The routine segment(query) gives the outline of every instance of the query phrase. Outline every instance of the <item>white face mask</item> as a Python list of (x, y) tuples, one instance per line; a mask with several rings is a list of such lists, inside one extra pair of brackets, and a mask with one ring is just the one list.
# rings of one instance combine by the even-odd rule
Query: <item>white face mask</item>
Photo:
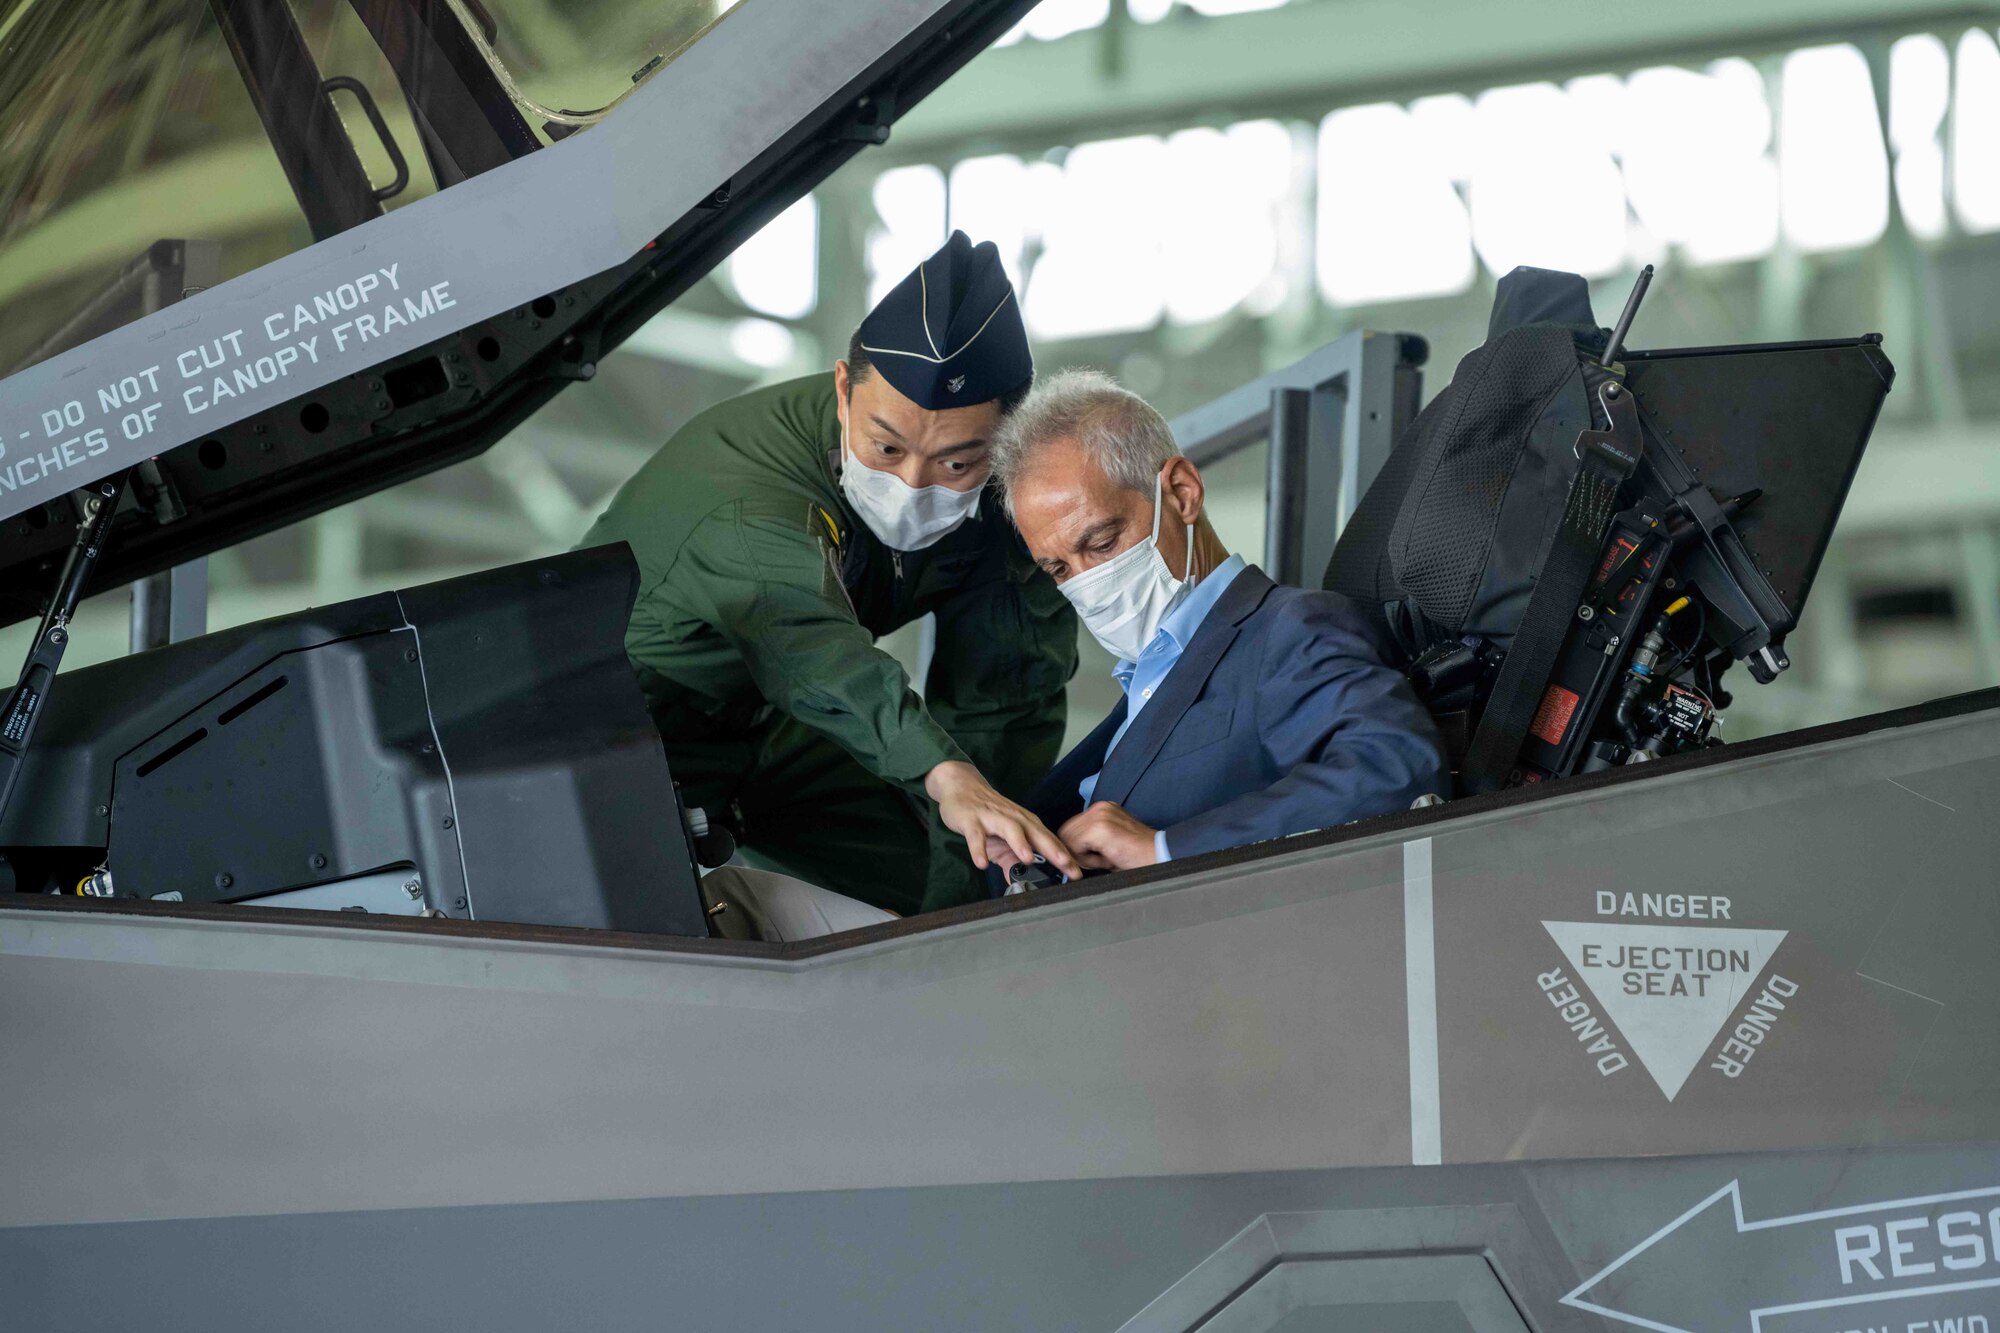
[(845, 425), (842, 426), (843, 464), (840, 470), (841, 491), (871, 531), (891, 549), (908, 552), (926, 548), (960, 526), (977, 511), (984, 486), (961, 491), (941, 485), (913, 488), (893, 473), (869, 467), (852, 454)]
[[(1157, 478), (1152, 536), (1102, 564), (1070, 578), (1058, 585), (1093, 635), (1115, 659), (1135, 661), (1157, 633), (1161, 623), (1191, 586), (1188, 580), (1174, 578), (1158, 546), (1163, 496), (1161, 481)], [(1192, 571), (1193, 526), (1188, 524), (1186, 570)]]

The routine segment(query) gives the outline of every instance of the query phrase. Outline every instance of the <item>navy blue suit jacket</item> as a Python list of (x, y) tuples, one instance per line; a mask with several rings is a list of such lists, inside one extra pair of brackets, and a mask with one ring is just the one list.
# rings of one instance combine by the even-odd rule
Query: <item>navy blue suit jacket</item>
[(1077, 784), (1101, 768), (1092, 800), (1117, 802), (1141, 822), (1166, 832), (1169, 853), (1179, 858), (1403, 810), (1426, 792), (1449, 796), (1447, 760), (1430, 717), (1402, 674), (1387, 665), (1375, 630), (1353, 602), (1340, 594), (1279, 586), (1253, 565), (1238, 575), (1203, 621), (1185, 650), (1107, 760), (1105, 750), (1127, 711), (1122, 700), (1096, 729), (1061, 761), (1030, 797), (1029, 806), (1053, 831), (1083, 808)]

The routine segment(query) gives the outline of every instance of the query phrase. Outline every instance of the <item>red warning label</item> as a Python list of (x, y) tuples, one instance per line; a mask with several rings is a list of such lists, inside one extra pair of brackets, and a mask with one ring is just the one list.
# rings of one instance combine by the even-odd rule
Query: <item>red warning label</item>
[(1557, 685), (1551, 685), (1541, 702), (1530, 728), (1531, 735), (1554, 747), (1561, 743), (1580, 701), (1579, 694)]
[(1601, 586), (1609, 582), (1614, 572), (1621, 567), (1636, 549), (1636, 542), (1623, 537), (1617, 537), (1607, 548), (1595, 576), (1595, 582)]

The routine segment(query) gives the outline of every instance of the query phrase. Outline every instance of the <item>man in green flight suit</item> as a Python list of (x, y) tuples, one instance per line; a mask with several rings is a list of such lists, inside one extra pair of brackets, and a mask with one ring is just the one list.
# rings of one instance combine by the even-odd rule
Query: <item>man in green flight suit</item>
[[(1053, 581), (1035, 566), (987, 486), (989, 439), (1031, 385), (1033, 370), (1019, 308), (994, 246), (957, 233), (871, 311), (833, 371), (751, 392), (701, 413), (674, 435), (620, 491), (583, 543), (629, 542), (642, 574), (626, 645), (686, 803), (724, 817), (737, 834), (742, 859), (903, 914), (984, 898), (989, 843), (1078, 872), (1066, 848), (1018, 801), (1056, 761), (1065, 726), (1065, 687), (1076, 666), (1076, 620)], [(935, 649), (922, 699), (877, 638), (930, 612), (936, 615)]]

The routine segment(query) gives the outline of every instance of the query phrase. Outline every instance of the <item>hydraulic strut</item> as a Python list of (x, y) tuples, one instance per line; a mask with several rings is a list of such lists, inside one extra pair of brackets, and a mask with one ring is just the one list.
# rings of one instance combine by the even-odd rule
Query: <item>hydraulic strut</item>
[(18, 680), (0, 711), (0, 825), (4, 819), (49, 691), (69, 640), (69, 627), (91, 573), (102, 552), (129, 474), (123, 472), (87, 487), (86, 516), (80, 526)]

